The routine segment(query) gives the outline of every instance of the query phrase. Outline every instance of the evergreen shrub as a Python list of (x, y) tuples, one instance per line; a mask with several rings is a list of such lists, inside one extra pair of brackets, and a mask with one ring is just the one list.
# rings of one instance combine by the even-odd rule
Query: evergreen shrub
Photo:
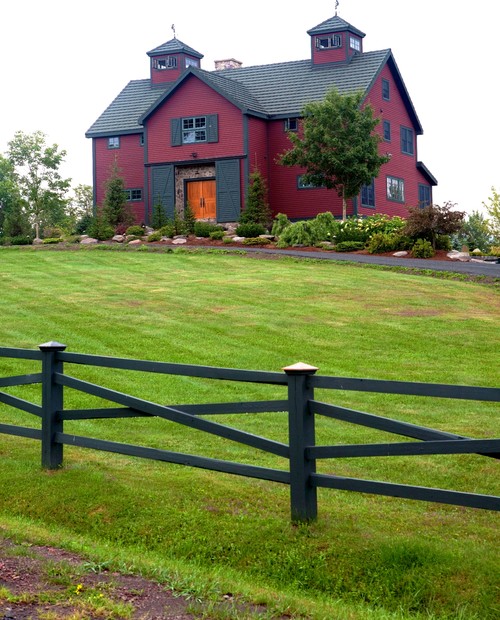
[(416, 241), (411, 250), (413, 257), (418, 258), (431, 258), (435, 253), (431, 242), (425, 239), (418, 238)]
[(129, 236), (129, 235), (133, 236), (142, 237), (144, 234), (144, 230), (141, 226), (137, 225), (134, 225), (127, 227), (125, 235)]
[(236, 235), (243, 237), (257, 237), (262, 234), (265, 234), (266, 230), (262, 224), (255, 222), (240, 223), (236, 229)]
[(343, 241), (336, 244), (334, 249), (338, 252), (351, 252), (360, 250), (364, 249), (365, 245), (364, 242), (358, 241)]

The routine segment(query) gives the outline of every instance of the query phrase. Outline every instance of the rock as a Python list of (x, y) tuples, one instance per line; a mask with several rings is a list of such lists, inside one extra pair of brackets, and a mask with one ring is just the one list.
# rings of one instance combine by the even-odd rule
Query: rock
[(233, 242), (239, 243), (237, 242), (243, 242), (245, 239), (245, 237), (237, 236), (235, 236), (232, 238)]
[(112, 241), (119, 243), (123, 243), (125, 240), (125, 236), (123, 235), (115, 235), (114, 237), (113, 235)]
[(393, 253), (393, 256), (396, 257), (403, 257), (408, 255), (410, 253), (407, 251), (400, 251)]
[(448, 253), (447, 252), (447, 257), (453, 260), (461, 261), (462, 262), (466, 262), (470, 261), (470, 256), (468, 252), (459, 252), (455, 250)]
[(84, 237), (80, 239), (80, 244), (86, 245), (89, 244), (97, 244), (98, 242), (98, 240), (97, 239), (86, 236), (82, 236)]
[(179, 237), (175, 238), (172, 240), (172, 244), (178, 245), (185, 244), (187, 243), (187, 239), (184, 237)]
[(186, 236), (184, 235), (174, 235), (173, 239), (175, 240), (179, 239), (183, 239), (186, 240)]
[(127, 244), (130, 246), (135, 246), (142, 245), (142, 241), (139, 239), (134, 239)]
[(260, 237), (258, 238), (268, 239), (270, 241), (274, 241), (275, 237), (274, 235), (266, 234), (262, 234), (258, 236)]
[(37, 237), (33, 240), (32, 245), (43, 245), (43, 240)]

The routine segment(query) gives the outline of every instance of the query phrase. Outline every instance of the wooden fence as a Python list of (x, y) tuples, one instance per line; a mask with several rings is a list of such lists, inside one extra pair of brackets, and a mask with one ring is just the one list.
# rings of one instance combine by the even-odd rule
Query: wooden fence
[[(0, 378), (0, 388), (37, 384), (41, 384), (41, 406), (0, 390), (0, 402), (41, 418), (41, 429), (0, 423), (0, 433), (41, 440), (41, 463), (43, 468), (52, 469), (63, 466), (63, 445), (69, 445), (180, 464), (288, 484), (290, 487), (292, 521), (308, 521), (317, 518), (317, 488), (339, 489), (500, 511), (500, 497), (316, 473), (316, 460), (352, 457), (378, 457), (475, 453), (490, 458), (500, 458), (500, 439), (474, 439), (322, 402), (315, 399), (315, 389), (373, 392), (477, 401), (500, 402), (500, 388), (447, 385), (323, 376), (316, 375), (317, 368), (301, 364), (285, 367), (283, 373), (155, 362), (65, 352), (66, 346), (54, 341), (39, 345), (39, 350), (0, 348), (0, 358), (34, 360), (41, 363), (41, 372)], [(243, 444), (288, 459), (288, 470), (275, 469), (64, 433), (64, 422), (68, 420), (126, 418), (155, 416)], [(65, 372), (65, 365), (79, 365), (231, 381), (283, 386), (286, 398), (279, 400), (165, 406), (73, 377)], [(417, 440), (412, 442), (319, 446), (315, 444), (315, 415), (320, 415)], [(288, 444), (239, 430), (201, 417), (215, 414), (260, 413), (288, 411)], [(64, 387), (108, 400), (117, 407), (72, 410), (64, 408)]]

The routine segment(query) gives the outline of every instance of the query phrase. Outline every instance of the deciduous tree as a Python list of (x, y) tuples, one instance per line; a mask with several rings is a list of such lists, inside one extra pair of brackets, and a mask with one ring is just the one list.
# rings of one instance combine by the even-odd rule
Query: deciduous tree
[(500, 243), (500, 195), (498, 191), (493, 187), (491, 188), (492, 194), (488, 199), (487, 203), (483, 202), (483, 205), (486, 209), (488, 213), (489, 217), (489, 227), (490, 231), (494, 238), (494, 243)]
[(321, 102), (311, 102), (304, 107), (299, 133), (288, 132), (293, 147), (281, 155), (278, 162), (286, 166), (299, 166), (305, 168), (306, 172), (303, 177), (304, 182), (317, 187), (324, 187), (335, 190), (342, 199), (342, 217), (346, 219), (346, 200), (358, 195), (363, 185), (369, 185), (373, 178), (378, 176), (381, 166), (389, 160), (388, 156), (379, 154), (380, 136), (374, 132), (379, 120), (373, 116), (373, 108), (369, 105), (363, 105), (363, 93), (343, 95), (332, 89)]
[(434, 249), (436, 249), (436, 240), (438, 235), (450, 235), (459, 231), (462, 229), (465, 216), (465, 212), (453, 211), (455, 204), (449, 202), (442, 206), (430, 204), (422, 208), (418, 207), (410, 207), (405, 226), (402, 233), (411, 237), (426, 239), (431, 242)]
[(50, 146), (46, 144), (46, 136), (41, 130), (28, 135), (19, 130), (8, 144), (7, 158), (13, 166), (16, 183), (27, 213), (36, 231), (38, 238), (40, 226), (46, 225), (50, 226), (59, 224), (64, 220), (66, 207), (68, 200), (66, 194), (70, 187), (71, 179), (64, 179), (60, 173), (60, 167), (66, 155), (66, 151), (60, 150), (58, 145), (54, 144)]

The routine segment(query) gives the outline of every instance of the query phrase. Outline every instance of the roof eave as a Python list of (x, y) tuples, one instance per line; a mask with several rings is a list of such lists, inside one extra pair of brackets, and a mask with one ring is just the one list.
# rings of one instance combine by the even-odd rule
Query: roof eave
[(419, 170), (427, 177), (427, 179), (432, 186), (436, 186), (438, 185), (438, 181), (425, 165), (422, 161), (417, 161), (416, 165)]

